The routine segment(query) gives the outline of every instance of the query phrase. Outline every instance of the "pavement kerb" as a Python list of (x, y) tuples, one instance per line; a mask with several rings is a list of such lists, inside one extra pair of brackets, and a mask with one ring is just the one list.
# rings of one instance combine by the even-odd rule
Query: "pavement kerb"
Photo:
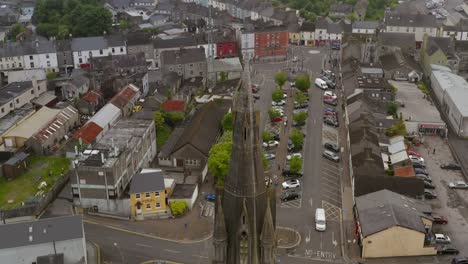
[(179, 240), (166, 238), (139, 232), (133, 231), (128, 229), (117, 227), (112, 225), (104, 224), (88, 220), (83, 219), (83, 222), (90, 224), (98, 225), (119, 231), (124, 232), (131, 234), (147, 237), (165, 241), (184, 244), (188, 244), (199, 243), (207, 240), (211, 238), (213, 234), (214, 233), (211, 233), (207, 236), (203, 238), (194, 240)]
[(150, 261), (146, 261), (139, 264), (160, 264), (158, 263), (167, 264), (182, 264), (184, 263), (170, 261), (166, 260), (148, 260)]
[(91, 242), (96, 247), (97, 255), (97, 264), (101, 264), (101, 251), (100, 247), (97, 243)]
[(286, 227), (278, 227), (275, 229), (279, 229), (288, 230), (294, 232), (297, 236), (298, 237), (298, 241), (295, 244), (286, 246), (278, 246), (278, 248), (283, 249), (288, 249), (293, 248), (299, 245), (301, 241), (301, 235), (294, 229)]

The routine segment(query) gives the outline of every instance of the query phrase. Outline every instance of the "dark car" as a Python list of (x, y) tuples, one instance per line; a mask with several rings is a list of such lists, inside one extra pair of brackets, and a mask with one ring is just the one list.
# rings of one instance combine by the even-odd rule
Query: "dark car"
[(451, 246), (442, 246), (437, 249), (437, 254), (452, 254), (456, 255), (459, 254), (459, 250)]
[(416, 174), (415, 177), (429, 182), (432, 182), (432, 178), (429, 176), (422, 174)]
[(327, 115), (332, 115), (337, 116), (338, 114), (338, 112), (334, 110), (332, 111), (333, 110), (329, 110), (329, 108), (328, 108), (324, 110), (324, 114)]
[(327, 85), (329, 87), (327, 88), (334, 89), (336, 88), (336, 84), (334, 80), (328, 76), (324, 75), (320, 77)]
[(288, 201), (295, 200), (299, 198), (299, 194), (294, 192), (284, 192), (281, 196), (280, 200), (284, 202)]
[(294, 105), (294, 109), (303, 109), (308, 108), (308, 103), (303, 103), (301, 104), (296, 104)]
[(253, 98), (258, 100), (259, 98), (260, 100), (260, 95), (258, 94), (253, 94)]
[(333, 106), (337, 106), (337, 102), (336, 98), (335, 100), (329, 100), (327, 99), (322, 101), (326, 104), (328, 104)]
[(207, 194), (205, 197), (206, 200), (211, 202), (215, 202), (216, 198), (216, 194)]
[(339, 145), (332, 143), (328, 143), (328, 142), (324, 144), (324, 148), (328, 150), (332, 151), (336, 153), (339, 153), (340, 152), (340, 148)]
[(451, 264), (468, 264), (468, 257), (455, 257), (454, 259), (453, 257)]
[(279, 133), (275, 132), (272, 132), (274, 140), (275, 140), (279, 141), (280, 139)]
[(426, 165), (424, 163), (412, 160), (412, 164), (414, 168), (420, 168), (425, 169), (426, 167)]
[(420, 174), (429, 175), (429, 173), (424, 169), (418, 168), (413, 169), (415, 170), (415, 174)]
[(426, 189), (424, 191), (424, 197), (427, 199), (433, 199), (437, 198), (437, 196), (433, 191)]
[(331, 126), (335, 127), (339, 127), (339, 123), (337, 121), (327, 117), (328, 118), (324, 118), (324, 123)]
[(284, 177), (295, 178), (300, 178), (304, 175), (302, 173), (298, 172), (292, 172), (289, 170), (283, 170), (282, 174)]
[(431, 215), (433, 219), (433, 223), (438, 224), (446, 224), (448, 223), (448, 219), (445, 217), (440, 215), (434, 214)]
[(429, 189), (434, 189), (436, 188), (431, 182), (424, 180), (424, 188)]
[(440, 165), (440, 168), (450, 170), (461, 170), (461, 168), (459, 164), (455, 163), (445, 163)]

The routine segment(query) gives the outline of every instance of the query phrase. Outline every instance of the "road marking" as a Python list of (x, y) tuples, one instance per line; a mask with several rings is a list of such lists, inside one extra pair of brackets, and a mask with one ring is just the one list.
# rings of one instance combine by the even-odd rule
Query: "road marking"
[(331, 179), (328, 177), (322, 177), (322, 179), (327, 181), (333, 184), (339, 185), (339, 183), (337, 179), (335, 178)]
[(322, 194), (324, 197), (335, 202), (340, 205), (341, 205), (341, 202), (334, 198), (326, 194)]
[[(335, 192), (340, 190), (340, 188), (336, 186), (336, 184), (331, 185), (331, 184), (324, 182), (322, 182), (323, 187), (325, 187), (329, 189), (329, 191), (333, 191)], [(328, 189), (323, 189), (326, 190)]]
[(207, 256), (197, 255), (196, 256), (195, 254), (191, 256), (202, 258), (208, 259), (208, 257)]
[(331, 165), (329, 161), (328, 163), (328, 159), (326, 163), (325, 161), (323, 164), (324, 165), (328, 168), (325, 168), (331, 170), (338, 169), (339, 169), (339, 168), (336, 163), (331, 163)]
[(321, 231), (320, 236), (320, 249), (322, 249), (323, 245), (322, 246), (323, 242), (322, 244), (323, 237), (323, 233)]
[(336, 247), (337, 246), (337, 242), (334, 238), (334, 233), (332, 230), (332, 244)]
[(313, 206), (313, 199), (311, 198), (310, 197), (309, 202), (311, 206), (312, 208)]
[(168, 249), (165, 249), (163, 250), (168, 252), (175, 253), (180, 253), (182, 252)]
[(310, 242), (311, 233), (310, 229), (308, 229), (308, 235), (305, 240), (307, 244), (308, 243)]
[(144, 244), (136, 243), (137, 246), (148, 247), (148, 248), (152, 248), (152, 246)]

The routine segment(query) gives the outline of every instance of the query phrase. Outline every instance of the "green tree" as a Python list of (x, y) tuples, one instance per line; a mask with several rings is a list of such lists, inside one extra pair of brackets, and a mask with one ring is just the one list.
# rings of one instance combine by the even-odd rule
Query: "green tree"
[(231, 142), (233, 141), (233, 132), (228, 130), (226, 131), (224, 131), (222, 135), (218, 141), (218, 143), (222, 143)]
[(293, 144), (296, 149), (301, 147), (303, 143), (304, 139), (304, 134), (298, 130), (294, 128), (291, 134), (291, 140)]
[(229, 167), (231, 156), (232, 147), (233, 143), (229, 142), (220, 143), (213, 145), (209, 152), (208, 163), (208, 168), (210, 173), (216, 176), (217, 180), (217, 186), (223, 186), (225, 177), (227, 175)]
[(277, 88), (273, 91), (272, 96), (272, 100), (275, 102), (281, 102), (279, 101), (283, 100), (284, 92), (279, 88)]
[(274, 139), (274, 138), (273, 134), (267, 131), (263, 131), (262, 134), (263, 143), (264, 142), (273, 141)]
[(47, 72), (46, 76), (47, 78), (47, 80), (55, 80), (53, 79), (57, 78), (57, 73), (55, 72)]
[(305, 124), (307, 117), (307, 113), (305, 112), (300, 112), (298, 113), (293, 115), (293, 119), (299, 127), (300, 126), (301, 126)]
[(165, 121), (163, 113), (159, 112), (161, 111), (156, 111), (154, 114), (154, 118), (155, 126), (156, 130), (157, 130), (161, 129), (164, 125)]
[(307, 100), (307, 96), (305, 95), (303, 94), (305, 93), (299, 92), (298, 92), (295, 97), (295, 101), (300, 104), (305, 103)]
[(308, 88), (309, 89), (311, 84), (309, 75), (301, 75), (297, 77), (296, 76), (295, 84), (296, 88), (303, 92), (306, 92)]
[(302, 163), (303, 163), (302, 159), (296, 156), (292, 156), (289, 164), (290, 166), (290, 171), (293, 173), (297, 173), (301, 171), (302, 169)]
[(26, 31), (26, 29), (22, 24), (18, 23), (14, 25), (13, 25), (9, 32), (8, 33), (6, 37), (9, 40), (16, 42), (16, 37), (20, 34)]
[(397, 118), (398, 104), (395, 102), (388, 102), (386, 106), (387, 113), (392, 115), (395, 118)]
[(272, 109), (271, 109), (268, 111), (270, 119), (272, 120), (277, 117), (280, 117), (281, 115), (281, 114), (278, 110)]
[(187, 209), (187, 203), (184, 201), (173, 201), (171, 202), (170, 202), (169, 206), (173, 215), (176, 216), (182, 215)]
[(164, 114), (164, 118), (166, 122), (166, 123), (172, 127), (174, 127), (180, 124), (181, 124), (184, 119), (184, 113), (178, 112), (167, 112)]
[(126, 20), (120, 20), (119, 23), (119, 27), (122, 31), (126, 31), (130, 29), (132, 25), (130, 21)]
[(406, 136), (407, 132), (406, 131), (406, 127), (404, 121), (405, 120), (400, 119), (397, 123), (390, 127), (386, 129), (385, 134), (389, 137), (400, 135), (402, 136)]
[(355, 13), (353, 12), (354, 13), (350, 13), (347, 17), (347, 19), (351, 21), (352, 22), (353, 22), (357, 20), (357, 17)]
[(287, 80), (287, 77), (285, 73), (280, 71), (281, 72), (276, 73), (275, 76), (275, 81), (278, 86), (281, 87), (284, 85)]
[(222, 127), (224, 131), (232, 131), (233, 129), (233, 116), (232, 112), (227, 112), (229, 113), (226, 113), (222, 120)]

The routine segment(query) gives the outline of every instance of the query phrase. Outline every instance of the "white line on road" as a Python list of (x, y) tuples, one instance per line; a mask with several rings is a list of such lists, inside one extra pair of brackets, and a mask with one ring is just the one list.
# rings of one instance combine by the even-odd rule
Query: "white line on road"
[(341, 188), (337, 185), (339, 184), (333, 183), (331, 183), (323, 181), (322, 184), (323, 185), (328, 188), (330, 189), (339, 191), (340, 189)]
[(324, 198), (331, 200), (335, 202), (340, 205), (341, 205), (341, 202), (337, 200), (338, 199), (332, 197), (332, 196), (326, 194), (322, 194)]
[(311, 206), (312, 208), (313, 206), (313, 199), (311, 198), (310, 197), (309, 202)]
[(330, 177), (322, 177), (322, 180), (326, 180), (327, 182), (337, 185), (339, 185), (339, 181), (335, 178), (330, 179)]
[(193, 256), (201, 258), (205, 258), (208, 259), (208, 257), (207, 256), (197, 255), (191, 255)]
[(182, 252), (168, 249), (165, 249), (163, 250), (168, 252), (175, 253), (180, 253)]
[(337, 169), (339, 168), (335, 165), (336, 164), (332, 165), (328, 163), (323, 163), (324, 166), (329, 167), (326, 169)]
[(323, 244), (322, 246), (323, 237), (323, 233), (320, 233), (320, 249), (322, 249), (322, 248)]
[(144, 244), (136, 243), (137, 246), (148, 247), (148, 248), (152, 248), (152, 246)]

